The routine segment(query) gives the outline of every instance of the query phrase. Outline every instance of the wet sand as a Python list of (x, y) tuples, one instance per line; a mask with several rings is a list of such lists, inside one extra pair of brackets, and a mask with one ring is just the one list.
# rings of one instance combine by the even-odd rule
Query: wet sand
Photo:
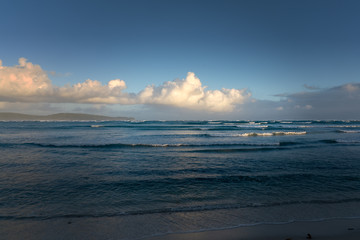
[(215, 240), (219, 239), (226, 240), (299, 240), (303, 239), (326, 240), (360, 240), (360, 219), (336, 219), (334, 220), (330, 220), (306, 222), (296, 222), (284, 224), (266, 224), (251, 226), (247, 226), (230, 229), (198, 232), (194, 233), (170, 234), (163, 236), (148, 238), (146, 240)]
[[(31, 240), (46, 239), (61, 240), (65, 239), (70, 240), (80, 240), (84, 239), (91, 240), (158, 240), (254, 240), (307, 240), (310, 233), (311, 239), (318, 240), (360, 240), (360, 219), (341, 219), (307, 222), (298, 222), (282, 224), (264, 224), (252, 226), (244, 226), (236, 228), (221, 230), (216, 230), (188, 233), (175, 233), (158, 236), (146, 237), (147, 233), (143, 233), (144, 229), (141, 227), (152, 223), (150, 222), (141, 222), (128, 224), (120, 220), (122, 218), (107, 217), (109, 218), (85, 218), (59, 219), (36, 221), (1, 221), (0, 234), (0, 239), (5, 239), (20, 240), (24, 239)], [(163, 226), (157, 226), (159, 229)]]

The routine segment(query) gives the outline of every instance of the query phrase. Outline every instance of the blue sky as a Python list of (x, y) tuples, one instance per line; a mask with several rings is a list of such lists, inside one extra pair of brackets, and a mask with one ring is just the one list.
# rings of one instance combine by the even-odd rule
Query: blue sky
[[(0, 58), (5, 69), (0, 77), (0, 110), (21, 112), (48, 113), (63, 111), (97, 112), (101, 114), (114, 115), (130, 114), (138, 118), (150, 119), (165, 118), (177, 119), (184, 118), (316, 118), (358, 118), (359, 103), (360, 49), (360, 1), (341, 1), (275, 1), (256, 0), (250, 1), (159, 1), (155, 0), (141, 1), (74, 1), (34, 1), (2, 0), (0, 11)], [(33, 76), (43, 72), (48, 75), (33, 82), (32, 87), (40, 88), (35, 83), (41, 81), (46, 83), (47, 92), (31, 91), (17, 88), (25, 85), (21, 83), (24, 72)], [(338, 108), (326, 109), (327, 101), (333, 98), (336, 89), (345, 101), (353, 103), (345, 114), (343, 104), (335, 104)], [(76, 98), (66, 91), (78, 94), (79, 88), (70, 87), (88, 80), (97, 81), (103, 85), (86, 84), (88, 90), (82, 99)], [(40, 67), (41, 71), (34, 75), (29, 69), (20, 73), (21, 64), (17, 62), (23, 57), (30, 63)], [(117, 90), (105, 88), (110, 80), (124, 81), (126, 88), (122, 87)], [(9, 86), (10, 71), (16, 71), (18, 83)], [(186, 88), (187, 84), (199, 89), (196, 93), (173, 91)], [(148, 85), (153, 87), (151, 96), (142, 94)], [(221, 89), (240, 90), (235, 95)], [(189, 77), (188, 72), (194, 73), (197, 80)], [(321, 101), (309, 94), (323, 97)], [(198, 98), (189, 100), (194, 93)], [(221, 105), (214, 104), (224, 98)], [(98, 95), (89, 97), (90, 92)], [(320, 101), (325, 104), (317, 106)], [(182, 94), (178, 99), (173, 98)]]

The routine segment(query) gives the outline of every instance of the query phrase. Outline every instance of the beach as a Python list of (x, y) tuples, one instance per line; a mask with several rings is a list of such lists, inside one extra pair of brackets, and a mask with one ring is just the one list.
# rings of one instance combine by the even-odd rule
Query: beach
[[(184, 233), (179, 233), (165, 234), (157, 236), (146, 236), (133, 239), (156, 240), (241, 240), (293, 240), (310, 239), (308, 234), (315, 240), (356, 240), (360, 239), (360, 219), (337, 219), (318, 221), (297, 222), (278, 224), (259, 224), (252, 226), (245, 226), (227, 229)], [(85, 219), (72, 218), (70, 219), (24, 222), (19, 224), (10, 221), (2, 225), (1, 232), (1, 239), (12, 239), (16, 240), (25, 239), (31, 240), (40, 239), (52, 239), (56, 240), (61, 239), (82, 239), (97, 240), (122, 239), (127, 230), (124, 226), (122, 221), (116, 221), (119, 219), (113, 218)], [(138, 230), (141, 231), (142, 226), (137, 226)]]
[(219, 239), (228, 240), (291, 240), (312, 239), (327, 240), (356, 240), (360, 239), (360, 219), (334, 219), (332, 220), (304, 222), (297, 222), (282, 224), (261, 224), (254, 226), (245, 226), (236, 228), (221, 230), (208, 231), (192, 233), (174, 234), (150, 238), (148, 240), (207, 240), (215, 240)]

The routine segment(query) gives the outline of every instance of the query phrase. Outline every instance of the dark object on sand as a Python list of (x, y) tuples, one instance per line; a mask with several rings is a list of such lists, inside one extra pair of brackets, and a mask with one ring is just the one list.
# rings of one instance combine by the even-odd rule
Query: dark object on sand
[(306, 238), (308, 239), (312, 239), (312, 238), (311, 234), (308, 233)]

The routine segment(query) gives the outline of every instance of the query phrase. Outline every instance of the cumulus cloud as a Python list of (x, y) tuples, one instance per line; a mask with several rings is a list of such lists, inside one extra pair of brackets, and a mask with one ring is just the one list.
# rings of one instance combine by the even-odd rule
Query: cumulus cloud
[(53, 88), (51, 82), (46, 73), (42, 69), (39, 65), (35, 65), (29, 62), (27, 62), (25, 58), (19, 58), (19, 65), (11, 67), (2, 66), (2, 62), (0, 62), (0, 94), (1, 100), (28, 101), (31, 97), (35, 100), (39, 100), (53, 93)]
[(18, 66), (8, 67), (0, 65), (0, 100), (14, 102), (42, 102), (59, 103), (63, 102), (84, 103), (120, 103), (127, 104), (131, 102), (131, 97), (129, 94), (121, 92), (127, 88), (125, 82), (119, 79), (111, 80), (107, 85), (103, 85), (98, 81), (89, 79), (82, 83), (78, 83), (72, 86), (66, 86), (62, 87), (54, 86), (49, 78), (47, 73), (38, 65), (33, 64), (24, 58), (20, 58)]
[(118, 103), (123, 104), (131, 104), (136, 102), (133, 96), (122, 91), (126, 89), (126, 85), (123, 80), (117, 79), (109, 81), (107, 85), (102, 85), (98, 80), (91, 80), (89, 79), (82, 83), (78, 83), (72, 86), (67, 86), (56, 89), (56, 94), (59, 98), (59, 100), (63, 102), (84, 103), (101, 103), (114, 104)]
[(239, 104), (243, 104), (245, 100), (249, 98), (250, 94), (246, 92), (246, 90), (231, 89), (211, 90), (206, 91), (199, 78), (197, 78), (193, 72), (189, 72), (186, 78), (181, 80), (177, 79), (177, 80), (165, 82), (163, 85), (157, 87), (153, 86), (147, 86), (144, 90), (139, 93), (138, 98), (141, 103), (150, 104), (169, 105), (192, 109), (204, 109), (215, 112), (220, 112), (224, 111), (226, 112), (231, 111)]
[(229, 112), (234, 110), (239, 104), (243, 104), (251, 95), (244, 89), (234, 89), (208, 90), (202, 84), (199, 78), (196, 77), (194, 73), (189, 73), (185, 79), (166, 82), (159, 86), (150, 85), (137, 94), (133, 93), (126, 93), (126, 84), (123, 80), (117, 79), (112, 80), (104, 85), (100, 81), (88, 79), (84, 82), (60, 87), (53, 85), (46, 72), (38, 65), (33, 64), (24, 58), (20, 58), (18, 65), (9, 67), (3, 66), (0, 60), (0, 101), (7, 102), (36, 102), (59, 103), (80, 103), (103, 104), (146, 104), (178, 107), (186, 109), (201, 110), (216, 112)]

